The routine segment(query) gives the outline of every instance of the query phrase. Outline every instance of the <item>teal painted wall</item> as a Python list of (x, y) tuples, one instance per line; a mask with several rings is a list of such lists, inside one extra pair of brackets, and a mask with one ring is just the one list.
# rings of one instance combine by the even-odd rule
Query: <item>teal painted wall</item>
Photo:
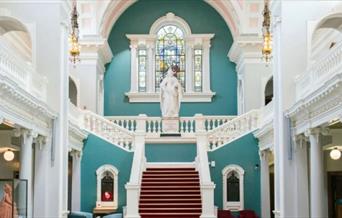
[(260, 218), (260, 169), (255, 169), (256, 164), (260, 165), (260, 162), (258, 152), (258, 144), (257, 139), (254, 138), (253, 134), (249, 134), (240, 139), (233, 142), (215, 151), (208, 153), (209, 161), (216, 161), (216, 166), (210, 169), (212, 181), (216, 184), (215, 193), (215, 205), (222, 209), (223, 198), (222, 189), (223, 191), (222, 182), (222, 172), (223, 168), (230, 164), (236, 164), (241, 166), (245, 170), (244, 179), (244, 201), (245, 209), (251, 209), (257, 212)]
[(122, 210), (122, 206), (126, 205), (126, 192), (125, 185), (129, 180), (131, 168), (133, 157), (133, 153), (127, 152), (97, 137), (90, 134), (84, 145), (82, 160), (81, 165), (81, 211), (91, 212), (95, 206), (96, 202), (96, 185), (97, 181), (96, 176), (96, 170), (104, 164), (108, 164), (112, 165), (117, 168), (119, 172), (118, 177), (118, 187), (119, 193), (118, 198), (119, 204), (118, 204), (120, 212)]
[(215, 35), (211, 42), (210, 64), (211, 74), (211, 90), (217, 93), (212, 103), (183, 103), (180, 112), (181, 116), (191, 116), (197, 113), (202, 113), (208, 115), (235, 115), (237, 112), (237, 96), (236, 92), (237, 82), (235, 65), (228, 60), (227, 54), (232, 43), (232, 37), (230, 31), (222, 17), (209, 5), (201, 0), (140, 0), (125, 11), (116, 22), (110, 34), (108, 41), (114, 55), (111, 63), (107, 65), (106, 72), (104, 79), (104, 114), (108, 116), (113, 115), (136, 115), (140, 113), (144, 113), (150, 116), (160, 116), (160, 109), (158, 103), (138, 103), (130, 104), (124, 94), (130, 90), (130, 59), (129, 41), (125, 35), (128, 34), (148, 34), (151, 26), (158, 18), (165, 16), (167, 12), (171, 12), (187, 21), (193, 33), (214, 33)]
[(146, 158), (148, 162), (193, 162), (195, 159), (197, 151), (196, 148), (196, 144), (146, 144), (145, 151)]

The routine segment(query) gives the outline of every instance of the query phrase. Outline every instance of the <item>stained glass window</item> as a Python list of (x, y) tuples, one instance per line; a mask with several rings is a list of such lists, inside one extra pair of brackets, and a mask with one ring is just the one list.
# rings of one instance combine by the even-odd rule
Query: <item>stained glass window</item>
[(194, 91), (197, 92), (202, 92), (202, 49), (195, 49), (194, 52)]
[(157, 34), (156, 51), (155, 81), (155, 85), (156, 91), (159, 91), (160, 83), (164, 77), (168, 69), (168, 67), (172, 66), (177, 65), (179, 70), (177, 73), (177, 77), (184, 88), (185, 88), (185, 52), (184, 39), (184, 35), (183, 31), (179, 28), (173, 25), (168, 25), (161, 27)]
[(228, 177), (227, 180), (227, 201), (231, 201), (235, 202), (240, 200), (240, 191), (239, 180), (238, 176), (237, 176), (235, 171), (232, 171)]
[(146, 72), (147, 58), (146, 49), (144, 48), (140, 48), (138, 51), (138, 91), (141, 92), (146, 92)]

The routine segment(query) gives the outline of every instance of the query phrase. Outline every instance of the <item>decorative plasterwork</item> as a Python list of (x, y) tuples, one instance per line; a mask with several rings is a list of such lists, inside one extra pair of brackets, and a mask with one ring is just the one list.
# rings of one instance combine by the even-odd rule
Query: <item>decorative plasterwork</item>
[[(242, 19), (243, 14), (240, 6), (233, 1), (217, 0), (214, 1), (210, 0), (205, 1), (211, 6), (222, 16), (230, 30), (234, 39), (238, 34), (240, 25), (240, 20), (244, 20)], [(119, 1), (110, 1), (106, 7), (103, 14), (100, 24), (99, 32), (103, 37), (108, 38), (110, 32), (115, 23), (124, 11), (137, 1), (135, 0), (121, 0)], [(104, 0), (103, 4), (107, 4)]]
[(263, 43), (262, 38), (256, 35), (242, 35), (238, 37), (237, 37), (235, 41), (233, 43), (227, 55), (230, 60), (231, 61), (237, 64), (236, 68), (237, 72), (241, 72), (243, 68), (246, 63), (256, 63), (265, 64), (262, 60), (261, 47), (262, 49)]
[(83, 144), (84, 139), (86, 139), (88, 135), (88, 132), (81, 128), (80, 125), (80, 124), (73, 123), (73, 122), (69, 120), (68, 124), (69, 124), (68, 128), (69, 134), (68, 133), (69, 141), (69, 149), (73, 149), (78, 151), (82, 151), (83, 149)]
[(96, 62), (97, 63), (98, 73), (99, 71), (102, 75), (105, 71), (105, 64), (109, 63), (111, 60), (113, 56), (112, 52), (108, 44), (107, 40), (104, 39), (99, 36), (89, 36), (81, 38), (80, 42), (81, 48), (81, 53), (80, 57), (82, 61), (81, 63), (84, 64), (90, 63), (89, 64)]
[(41, 135), (48, 136), (53, 133), (51, 133), (52, 124), (52, 120), (56, 119), (57, 114), (53, 111), (43, 102), (24, 90), (6, 76), (0, 75), (0, 108), (1, 116), (25, 128), (34, 130)]
[(342, 111), (342, 74), (337, 74), (330, 79), (324, 83), (317, 89), (298, 102), (286, 112), (286, 116), (288, 116), (291, 120), (292, 126), (296, 134), (304, 133), (308, 129), (314, 128), (322, 125), (326, 124), (337, 119), (341, 119)]
[(273, 122), (269, 122), (261, 128), (256, 131), (253, 133), (255, 137), (259, 140), (259, 150), (262, 151), (268, 149), (273, 149), (274, 145), (274, 137)]
[[(222, 170), (223, 186), (223, 209), (227, 210), (238, 211), (243, 210), (244, 208), (244, 171), (242, 167), (238, 165), (236, 165), (232, 164), (227, 166)], [(227, 177), (233, 172), (234, 172), (238, 174), (239, 184), (239, 196), (240, 200), (235, 202), (236, 201), (233, 202), (227, 201)]]

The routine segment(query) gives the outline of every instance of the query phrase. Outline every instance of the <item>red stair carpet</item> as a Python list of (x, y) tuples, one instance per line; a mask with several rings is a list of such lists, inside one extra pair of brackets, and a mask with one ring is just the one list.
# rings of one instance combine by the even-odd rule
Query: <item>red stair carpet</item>
[(201, 214), (201, 198), (199, 178), (198, 172), (193, 168), (148, 168), (143, 174), (142, 185), (140, 197), (139, 211), (141, 218), (199, 218)]

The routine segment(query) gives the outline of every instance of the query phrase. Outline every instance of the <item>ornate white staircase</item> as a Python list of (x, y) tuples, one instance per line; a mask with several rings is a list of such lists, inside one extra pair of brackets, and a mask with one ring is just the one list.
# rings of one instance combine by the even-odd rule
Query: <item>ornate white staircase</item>
[[(161, 118), (157, 117), (150, 117), (143, 115), (128, 117), (103, 117), (89, 111), (83, 111), (71, 106), (69, 110), (71, 115), (69, 121), (81, 123), (81, 125), (86, 131), (99, 137), (129, 152), (134, 152), (133, 160), (130, 179), (126, 185), (127, 195), (127, 204), (125, 218), (141, 218), (140, 212), (144, 211), (145, 215), (149, 209), (139, 210), (140, 202), (139, 202), (141, 191), (144, 172), (146, 171), (147, 166), (145, 154), (145, 143), (161, 142), (186, 143), (197, 143), (197, 154), (195, 162), (193, 163), (198, 173), (199, 181), (199, 187), (201, 195), (201, 208), (196, 211), (201, 213), (201, 218), (214, 218), (214, 190), (215, 186), (211, 180), (209, 168), (208, 155), (208, 151), (215, 150), (253, 131), (258, 128), (259, 114), (259, 110), (254, 110), (240, 116), (205, 116), (197, 113), (194, 117), (182, 117), (179, 122), (181, 137), (160, 137), (161, 132), (162, 134)], [(151, 216), (142, 216), (146, 218)]]

